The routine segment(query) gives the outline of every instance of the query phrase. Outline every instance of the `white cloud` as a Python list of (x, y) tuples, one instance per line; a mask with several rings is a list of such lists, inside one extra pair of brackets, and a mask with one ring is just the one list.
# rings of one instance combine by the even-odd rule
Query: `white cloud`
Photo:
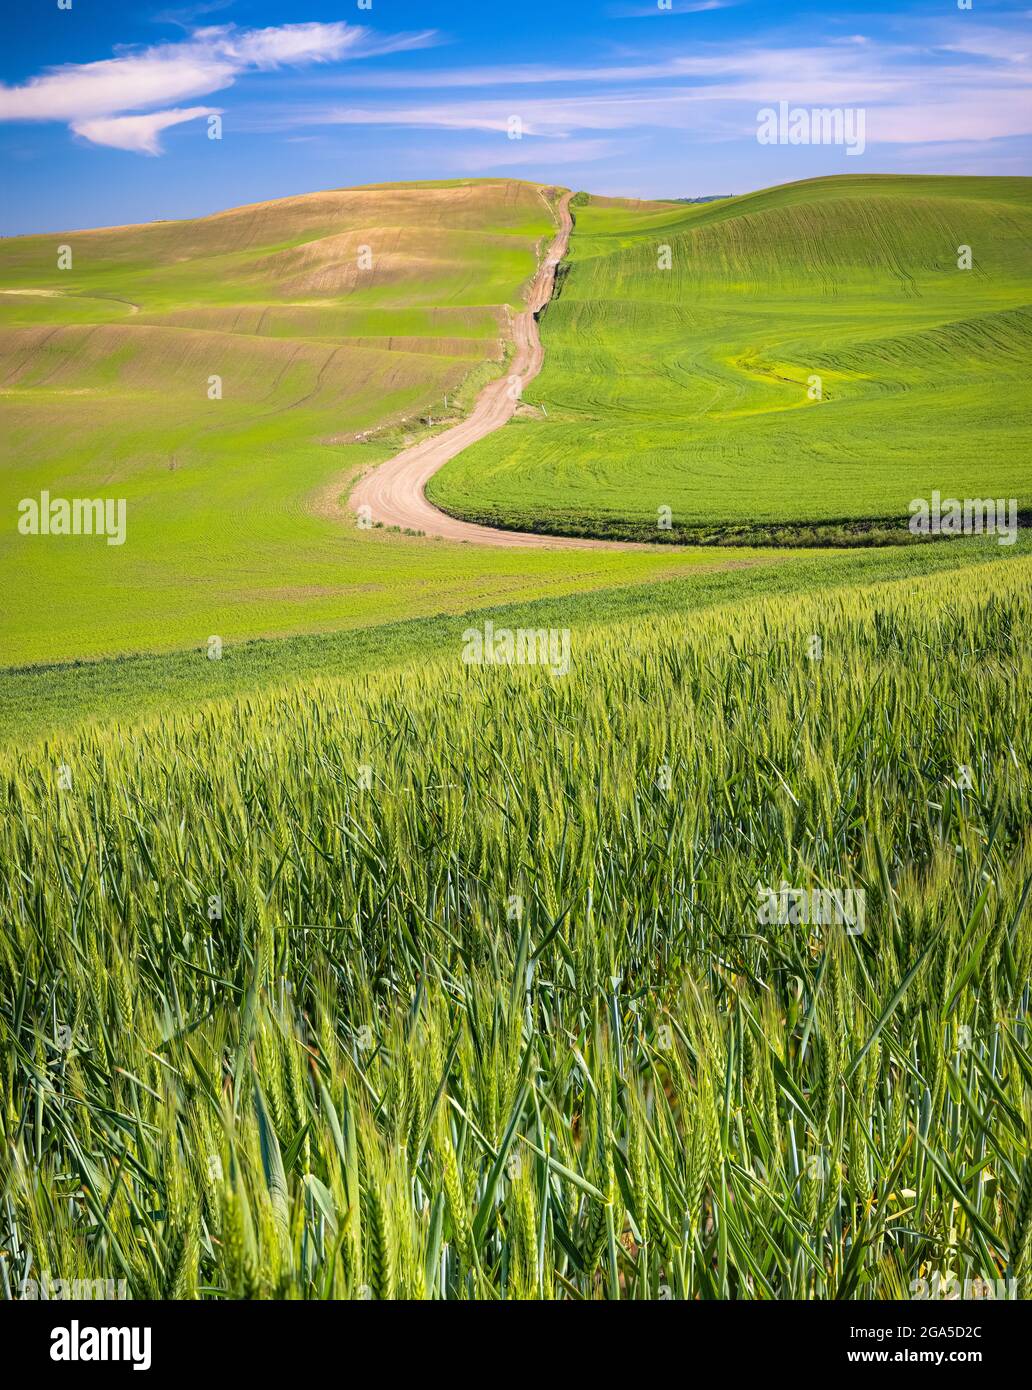
[[(421, 72), (379, 71), (374, 74), (348, 74), (347, 87), (375, 86), (380, 89), (418, 90), (485, 87), (568, 85), (586, 83), (607, 84), (666, 78), (715, 78), (754, 73), (763, 77), (780, 71), (785, 61), (806, 61), (813, 65), (827, 60), (824, 49), (769, 50), (765, 49), (724, 51), (710, 46), (711, 52), (669, 57), (662, 60), (590, 66), (536, 64), (502, 65), (456, 69), (433, 69)], [(326, 88), (339, 84), (340, 78), (312, 78), (309, 86)]]
[[(937, 61), (929, 61), (929, 47), (871, 40), (793, 47), (702, 46), (686, 56), (668, 55), (657, 61), (578, 67), (541, 64), (435, 71), (403, 79), (408, 88), (513, 88), (507, 95), (468, 99), (442, 97), (295, 108), (282, 119), (289, 125), (360, 125), (451, 130), (507, 132), (512, 115), (520, 116), (525, 134), (568, 140), (582, 133), (648, 128), (717, 141), (740, 138), (754, 127), (756, 109), (787, 99), (792, 106), (861, 107), (867, 111), (868, 143), (905, 144), (962, 140), (983, 141), (1032, 134), (1032, 66), (1012, 39), (1008, 53), (1003, 33), (982, 29), (953, 44), (936, 47)], [(384, 89), (403, 85), (402, 74), (377, 77)], [(548, 93), (550, 84), (561, 84), (564, 90)], [(596, 90), (577, 90), (590, 81)]]
[(338, 22), (289, 24), (256, 30), (241, 30), (231, 25), (199, 29), (186, 40), (161, 44), (87, 64), (68, 64), (50, 69), (19, 86), (0, 86), (0, 121), (68, 121), (77, 133), (96, 143), (156, 154), (159, 130), (189, 117), (172, 110), (153, 111), (146, 120), (133, 116), (134, 125), (124, 113), (143, 112), (192, 97), (208, 95), (229, 86), (244, 73), (370, 56), (424, 46), (435, 41), (432, 32), (382, 37), (363, 26)]
[(74, 133), (96, 144), (155, 156), (161, 152), (159, 138), (160, 132), (171, 126), (202, 117), (220, 113), (220, 109), (199, 106), (126, 116), (102, 117), (73, 122), (71, 127)]
[(133, 55), (82, 65), (68, 65), (51, 71), (18, 87), (0, 87), (0, 120), (79, 120), (94, 116), (109, 115), (214, 92), (231, 84), (239, 68), (221, 54), (190, 44), (164, 46)]
[[(970, 28), (966, 27), (960, 40), (941, 45), (945, 51), (981, 56), (1001, 60), (1005, 62), (1022, 64), (1028, 61), (1029, 51), (1012, 31), (988, 26)], [(1026, 33), (1023, 38), (1026, 45), (1028, 37)]]
[(364, 28), (338, 22), (330, 24), (302, 23), (271, 27), (259, 30), (238, 32), (230, 28), (220, 27), (199, 31), (194, 38), (202, 42), (210, 39), (242, 66), (269, 69), (284, 64), (303, 64), (338, 59), (348, 50), (361, 45), (368, 33)]
[(966, 95), (972, 104), (959, 107), (955, 102), (947, 100), (930, 101), (921, 105), (911, 104), (890, 105), (869, 112), (867, 123), (867, 143), (916, 144), (923, 143), (984, 141), (1006, 137), (1032, 134), (1032, 106), (1026, 93), (1002, 92), (997, 88), (988, 88), (979, 92), (973, 90)]

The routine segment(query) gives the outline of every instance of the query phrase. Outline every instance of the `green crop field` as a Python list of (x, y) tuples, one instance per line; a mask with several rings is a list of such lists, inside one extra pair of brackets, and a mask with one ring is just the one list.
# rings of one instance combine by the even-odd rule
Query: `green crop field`
[[(1024, 178), (841, 176), (793, 184), (701, 206), (639, 204), (579, 196), (568, 273), (543, 319), (545, 370), (524, 395), (532, 410), (447, 465), (430, 483), (430, 497), (453, 514), (517, 528), (646, 539), (905, 540), (910, 500), (932, 496), (1012, 499), (1032, 509), (1032, 403), (1026, 384), (1032, 337), (1032, 180)], [(670, 508), (671, 529), (658, 532), (659, 508)], [(972, 268), (957, 267), (968, 246)]]
[[(4, 1284), (45, 1271), (124, 1282), (131, 1297), (905, 1298), (919, 1280), (1001, 1281), (1029, 1296), (1032, 1217), (1029, 1008), (1032, 786), (1028, 640), (1032, 563), (1025, 558), (879, 588), (746, 604), (569, 633), (569, 669), (461, 663), (459, 644), (408, 670), (241, 700), (118, 735), (96, 731), (0, 759), (4, 931), (0, 932), (0, 1171)], [(851, 896), (839, 919), (764, 907), (788, 888)]]
[(795, 551), (772, 562), (770, 551), (721, 563), (709, 552), (688, 552), (697, 561), (675, 578), (654, 577), (646, 584), (633, 581), (633, 571), (617, 586), (615, 571), (604, 585), (568, 595), (555, 584), (547, 597), (504, 603), (471, 593), (464, 609), (393, 622), (373, 622), (337, 631), (225, 643), (217, 660), (209, 659), (209, 646), (0, 670), (0, 743), (64, 735), (86, 724), (117, 724), (129, 730), (171, 708), (194, 707), (231, 695), (290, 688), (307, 679), (403, 667), (455, 646), (467, 626), (491, 618), (498, 623), (531, 628), (574, 625), (597, 628), (653, 613), (688, 613), (734, 601), (826, 591), (860, 583), (872, 585), (980, 564), (999, 565), (1032, 550), (1032, 539), (1024, 531), (1013, 549), (1000, 547), (994, 538), (972, 537), (935, 545), (838, 550)]
[[(503, 370), (507, 306), (518, 307), (540, 246), (555, 228), (543, 189), (521, 182), (473, 182), (325, 192), (242, 208), (197, 221), (0, 240), (0, 401), (6, 426), (0, 440), (0, 560), (5, 580), (0, 609), (0, 661), (4, 666), (203, 646), (213, 634), (227, 642), (371, 624), (469, 607), (471, 600), (509, 601), (643, 580), (694, 566), (697, 556), (489, 551), (358, 530), (336, 503), (353, 471), (386, 458), (425, 421), (458, 418), (485, 377)], [(49, 496), (126, 499), (126, 539), (120, 547), (91, 536), (24, 536), (17, 533), (18, 503)], [(57, 269), (60, 247), (71, 248), (71, 268)], [(363, 247), (373, 256), (370, 270), (358, 268)]]

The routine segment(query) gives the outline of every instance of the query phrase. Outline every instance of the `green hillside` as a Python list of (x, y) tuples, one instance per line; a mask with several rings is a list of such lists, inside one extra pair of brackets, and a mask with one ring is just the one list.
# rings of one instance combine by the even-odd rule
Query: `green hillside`
[[(640, 580), (691, 566), (698, 557), (487, 552), (357, 529), (336, 503), (352, 472), (388, 457), (425, 424), (459, 418), (484, 380), (503, 370), (508, 317), (554, 228), (547, 190), (530, 183), (494, 180), (329, 191), (240, 208), (197, 220), (8, 239), (0, 242), (0, 510), (0, 564), (3, 570), (0, 665), (202, 646), (213, 633), (228, 641), (357, 626), (467, 608), (478, 601), (523, 599)], [(18, 504), (46, 490), (52, 497), (125, 498), (128, 534), (122, 547), (89, 537), (29, 537), (17, 533)], [(58, 269), (60, 247), (71, 248), (71, 268)], [(209, 399), (211, 377), (221, 378), (221, 399)]]
[[(452, 513), (514, 526), (659, 539), (744, 535), (848, 539), (872, 521), (899, 526), (915, 496), (1014, 497), (1026, 508), (1032, 503), (1032, 475), (1027, 465), (1032, 414), (1026, 375), (1032, 349), (1032, 179), (842, 176), (789, 185), (703, 206), (637, 204), (579, 196), (568, 272), (543, 319), (546, 369), (525, 395), (548, 414), (530, 411), (447, 466), (430, 484), (432, 498)], [(672, 509), (673, 530), (657, 533), (658, 508)], [(972, 269), (957, 268), (961, 246), (971, 247)]]

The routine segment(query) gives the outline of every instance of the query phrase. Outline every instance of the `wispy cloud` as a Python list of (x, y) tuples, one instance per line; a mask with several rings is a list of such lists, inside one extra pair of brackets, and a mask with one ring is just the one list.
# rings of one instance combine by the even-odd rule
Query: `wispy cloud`
[(915, 144), (964, 140), (985, 141), (1032, 133), (1032, 63), (1006, 32), (982, 27), (948, 43), (911, 45), (855, 35), (816, 46), (706, 45), (683, 55), (599, 65), (526, 64), (440, 70), (419, 74), (377, 74), (376, 81), (385, 91), (402, 86), (417, 91), (487, 89), (508, 94), (481, 98), (421, 99), (296, 107), (279, 118), (289, 125), (360, 125), (508, 133), (513, 116), (519, 116), (524, 134), (567, 141), (583, 133), (651, 128), (715, 140), (740, 139), (755, 131), (755, 109), (784, 99), (795, 105), (867, 108), (868, 143)]
[(357, 24), (312, 22), (245, 30), (229, 24), (198, 29), (187, 39), (120, 53), (111, 58), (86, 64), (68, 64), (52, 68), (18, 86), (0, 85), (0, 121), (67, 121), (76, 133), (95, 143), (152, 154), (160, 152), (159, 133), (165, 128), (210, 112), (208, 107), (162, 109), (168, 103), (208, 95), (231, 86), (241, 74), (375, 56), (425, 46), (435, 40), (431, 32), (385, 36)]
[[(498, 65), (405, 72), (384, 70), (371, 74), (348, 74), (347, 86), (351, 88), (368, 86), (383, 89), (427, 90), (487, 87), (497, 89), (515, 86), (581, 85), (589, 83), (606, 84), (677, 77), (726, 75), (730, 70), (728, 56), (722, 51), (706, 56), (697, 54), (654, 60), (593, 65), (547, 64)], [(738, 54), (732, 65), (736, 72), (770, 68), (770, 59), (766, 52)], [(340, 76), (313, 78), (309, 87), (330, 87), (341, 84)]]
[(137, 115), (101, 117), (73, 122), (71, 127), (74, 133), (95, 144), (141, 153), (154, 155), (160, 153), (159, 134), (168, 127), (199, 118), (222, 113), (221, 109), (197, 106), (188, 108), (177, 108)]
[(197, 3), (175, 7), (160, 11), (152, 15), (150, 22), (159, 25), (168, 25), (188, 29), (196, 25), (199, 19), (229, 8), (234, 0), (197, 0)]
[(1023, 35), (1023, 41), (1017, 40), (1014, 31), (985, 26), (966, 28), (960, 42), (947, 42), (942, 45), (942, 51), (980, 56), (1013, 64), (1023, 64), (1028, 62), (1032, 47), (1027, 33)]

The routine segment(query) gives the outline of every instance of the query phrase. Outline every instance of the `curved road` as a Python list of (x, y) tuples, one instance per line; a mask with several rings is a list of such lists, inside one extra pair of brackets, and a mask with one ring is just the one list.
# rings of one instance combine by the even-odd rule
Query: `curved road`
[(505, 424), (516, 413), (522, 388), (540, 373), (544, 357), (536, 315), (552, 298), (557, 266), (566, 252), (573, 224), (570, 209), (571, 192), (564, 193), (558, 205), (558, 231), (528, 290), (526, 308), (511, 319), (515, 349), (507, 375), (489, 383), (480, 393), (468, 417), (447, 430), (409, 448), (371, 470), (352, 490), (348, 503), (355, 512), (364, 505), (375, 522), (423, 531), (426, 535), (501, 547), (590, 548), (631, 548), (627, 543), (598, 541), (501, 530), (458, 520), (435, 508), (424, 495), (427, 482), (443, 465), (469, 446)]

